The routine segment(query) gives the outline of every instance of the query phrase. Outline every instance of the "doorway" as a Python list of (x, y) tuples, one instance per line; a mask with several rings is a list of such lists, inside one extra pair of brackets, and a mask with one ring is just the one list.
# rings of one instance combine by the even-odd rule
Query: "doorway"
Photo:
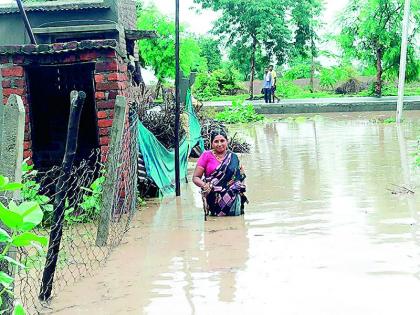
[(70, 109), (70, 94), (71, 90), (84, 91), (87, 96), (81, 115), (76, 161), (88, 159), (94, 150), (99, 148), (99, 144), (94, 85), (94, 63), (85, 63), (83, 64), (35, 66), (28, 68), (28, 73), (30, 100), (30, 117), (33, 159), (34, 164), (37, 169), (45, 169), (61, 165), (64, 156)]

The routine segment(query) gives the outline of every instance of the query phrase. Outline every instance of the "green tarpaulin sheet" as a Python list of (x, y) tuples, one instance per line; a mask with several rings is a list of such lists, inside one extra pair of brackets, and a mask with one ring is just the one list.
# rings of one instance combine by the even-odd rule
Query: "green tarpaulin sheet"
[[(166, 149), (148, 129), (139, 121), (139, 147), (144, 160), (147, 174), (151, 177), (159, 188), (162, 196), (169, 196), (175, 194), (175, 153), (173, 149), (171, 150)], [(180, 144), (180, 178), (183, 179), (187, 177), (188, 158), (191, 152), (192, 148), (198, 144), (203, 151), (204, 149), (204, 143), (201, 134), (201, 127), (193, 107), (191, 94), (188, 90), (186, 99), (185, 112), (184, 116), (188, 124), (187, 136), (183, 138)]]

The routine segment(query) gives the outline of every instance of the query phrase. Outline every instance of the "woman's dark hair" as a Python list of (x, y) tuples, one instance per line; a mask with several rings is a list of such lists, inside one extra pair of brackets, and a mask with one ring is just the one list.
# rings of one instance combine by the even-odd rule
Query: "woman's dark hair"
[(216, 129), (212, 131), (210, 135), (210, 143), (214, 143), (213, 142), (216, 136), (220, 135), (224, 137), (227, 141), (228, 140), (227, 133), (222, 129)]

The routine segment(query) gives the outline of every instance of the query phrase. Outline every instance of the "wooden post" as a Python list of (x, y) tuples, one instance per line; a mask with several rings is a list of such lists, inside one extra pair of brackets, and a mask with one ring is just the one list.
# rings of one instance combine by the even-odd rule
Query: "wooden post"
[(50, 234), (48, 251), (41, 286), (39, 297), (41, 301), (47, 301), (51, 296), (54, 278), (60, 247), (64, 219), (65, 201), (69, 184), (70, 175), (76, 153), (80, 119), (86, 95), (84, 92), (72, 91), (70, 95), (71, 102), (70, 115), (69, 119), (65, 153), (63, 158), (61, 174), (56, 185), (56, 191), (57, 193), (54, 199), (54, 212), (53, 223)]
[[(124, 129), (126, 116), (126, 101), (125, 97), (117, 96), (115, 106), (115, 111), (111, 134), (110, 146), (107, 159), (106, 178), (103, 188), (103, 194), (101, 211), (100, 220), (97, 233), (96, 244), (98, 246), (104, 246), (107, 244), (109, 232), (109, 224), (114, 206), (114, 199), (117, 188), (117, 179), (118, 158), (121, 153), (122, 141), (122, 137)], [(136, 160), (131, 162), (136, 163)], [(135, 173), (130, 175), (135, 176)]]
[[(21, 97), (13, 94), (8, 99), (6, 106), (0, 105), (0, 175), (8, 177), (11, 182), (21, 182), (22, 176), (23, 149), (25, 121), (25, 109)], [(2, 309), (11, 310), (13, 307), (13, 299), (7, 292), (1, 296), (3, 302)], [(11, 200), (20, 200), (20, 193), (17, 191), (13, 192), (3, 192), (0, 199)], [(14, 277), (14, 270), (9, 267), (7, 262), (3, 261), (0, 265), (0, 270)], [(7, 255), (15, 259), (16, 255), (16, 250), (12, 247)], [(8, 230), (2, 223), (1, 225), (3, 229)], [(0, 246), (0, 253), (4, 249)]]

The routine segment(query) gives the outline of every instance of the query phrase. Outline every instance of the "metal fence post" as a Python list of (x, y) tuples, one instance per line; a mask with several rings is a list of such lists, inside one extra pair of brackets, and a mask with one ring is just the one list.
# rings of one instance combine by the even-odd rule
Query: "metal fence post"
[(65, 200), (71, 171), (76, 153), (79, 128), (80, 119), (84, 102), (86, 98), (86, 94), (83, 92), (72, 91), (70, 95), (71, 103), (65, 152), (62, 164), (61, 175), (57, 183), (56, 188), (57, 193), (54, 199), (54, 214), (53, 223), (50, 234), (49, 245), (41, 286), (39, 297), (41, 301), (46, 301), (51, 297), (53, 281), (59, 253), (64, 217)]
[[(0, 175), (7, 177), (13, 182), (21, 182), (22, 176), (23, 148), (25, 121), (25, 109), (21, 97), (16, 95), (11, 95), (8, 100), (6, 106), (0, 105)], [(1, 297), (3, 301), (2, 310), (11, 310), (13, 306), (13, 299), (7, 292)], [(11, 200), (20, 200), (20, 195), (18, 191), (13, 192), (4, 192), (0, 197), (0, 199)], [(0, 270), (14, 277), (14, 270), (8, 267), (8, 263), (4, 261), (0, 266)], [(15, 258), (16, 256), (16, 251), (13, 247), (9, 252), (8, 256)], [(5, 229), (2, 223), (1, 228)], [(0, 252), (3, 250), (0, 247)]]
[(96, 244), (98, 246), (104, 246), (107, 244), (109, 232), (109, 224), (111, 217), (113, 207), (114, 209), (115, 193), (117, 190), (117, 178), (118, 158), (121, 152), (122, 137), (125, 125), (127, 106), (126, 98), (121, 96), (117, 96), (115, 104), (115, 111), (111, 134), (110, 146), (107, 159), (106, 178), (103, 188), (103, 194), (101, 211), (100, 220), (97, 233)]

